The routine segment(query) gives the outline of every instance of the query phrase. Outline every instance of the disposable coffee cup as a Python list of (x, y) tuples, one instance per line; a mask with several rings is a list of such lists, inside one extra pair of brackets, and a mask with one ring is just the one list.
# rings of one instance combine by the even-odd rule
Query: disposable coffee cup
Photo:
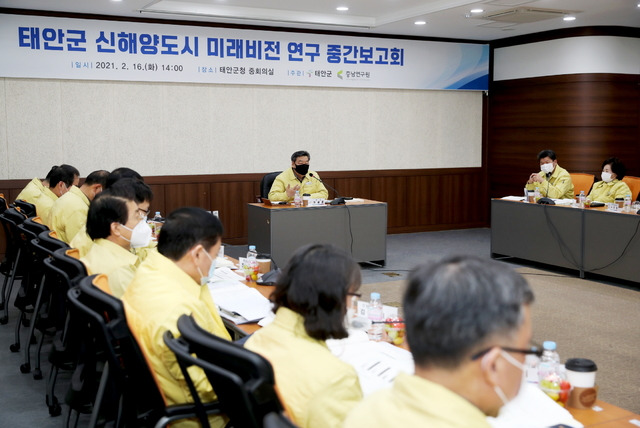
[(259, 268), (258, 272), (262, 274), (269, 272), (271, 269), (271, 260), (269, 259), (258, 259), (255, 261), (257, 261)]
[(534, 203), (535, 201), (534, 196), (535, 198), (535, 192), (533, 191), (529, 191), (528, 194), (528, 202), (530, 203)]
[(310, 199), (310, 194), (305, 193), (304, 195), (303, 193), (303, 206), (308, 206)]
[(593, 388), (595, 385), (595, 380), (597, 369), (597, 365), (592, 360), (583, 358), (572, 358), (567, 360), (565, 364), (567, 379), (574, 388)]

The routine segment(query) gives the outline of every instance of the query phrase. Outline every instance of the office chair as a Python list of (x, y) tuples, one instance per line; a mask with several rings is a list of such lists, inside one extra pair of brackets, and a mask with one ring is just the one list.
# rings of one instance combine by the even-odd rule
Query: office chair
[(260, 185), (260, 198), (268, 199), (268, 195), (271, 188), (275, 179), (281, 172), (272, 172), (265, 175), (262, 177)]
[(264, 418), (263, 423), (263, 428), (296, 428), (297, 426), (286, 417), (283, 413), (277, 412), (272, 412), (267, 414)]
[(15, 279), (23, 279), (24, 271), (24, 264), (21, 260), (22, 249), (25, 245), (17, 226), (26, 220), (26, 216), (16, 207), (8, 207), (0, 216), (0, 222), (2, 223), (5, 234), (7, 247), (7, 262), (3, 270), (4, 278), (2, 292), (2, 300), (3, 314), (0, 318), (0, 324), (8, 324), (8, 310), (9, 300)]
[[(49, 361), (51, 365), (47, 381), (45, 401), (51, 416), (57, 416), (61, 414), (61, 407), (55, 393), (55, 387), (59, 370), (71, 371), (75, 370), (81, 340), (78, 322), (73, 322), (65, 300), (61, 302), (51, 304), (51, 310), (58, 310), (56, 318), (65, 317), (64, 325), (58, 335), (54, 338), (49, 355)], [(74, 249), (67, 249), (61, 248), (53, 252), (53, 257), (45, 259), (44, 263), (48, 277), (53, 278), (57, 283), (56, 289), (64, 292), (64, 299), (69, 289), (73, 288), (80, 280), (88, 275), (84, 264), (78, 260), (78, 251)]]
[(640, 177), (629, 176), (625, 176), (622, 180), (624, 182), (628, 185), (631, 191), (632, 195), (632, 201), (635, 200), (640, 200)]
[(34, 217), (37, 215), (36, 206), (33, 204), (21, 199), (16, 199), (14, 202), (14, 206), (16, 206), (20, 208), (23, 213), (29, 217)]
[(164, 339), (168, 347), (173, 350), (186, 379), (188, 378), (187, 367), (194, 365), (202, 368), (218, 397), (222, 412), (229, 417), (231, 426), (247, 428), (261, 428), (264, 416), (271, 412), (283, 412), (283, 407), (276, 393), (273, 369), (268, 361), (258, 354), (212, 334), (198, 326), (192, 317), (183, 314), (178, 320), (178, 329), (182, 337), (174, 338), (170, 331), (165, 332)]
[(582, 190), (586, 196), (588, 195), (592, 187), (596, 177), (592, 174), (584, 173), (570, 173), (571, 180), (574, 186), (574, 195), (579, 195)]
[[(141, 350), (127, 324), (123, 304), (119, 299), (105, 293), (101, 289), (109, 287), (106, 275), (93, 275), (80, 279), (77, 286), (69, 290), (68, 295), (71, 310), (86, 329), (85, 341), (89, 355), (84, 355), (79, 359), (78, 366), (85, 364), (85, 378), (90, 380), (83, 390), (72, 391), (80, 395), (88, 393), (93, 389), (91, 427), (96, 427), (99, 415), (114, 423), (115, 427), (162, 427), (176, 420), (196, 417), (195, 407), (191, 404), (171, 406), (166, 406), (163, 398)], [(206, 406), (205, 411), (212, 414), (220, 413), (217, 404)], [(100, 365), (87, 368), (86, 364), (95, 364), (99, 362), (104, 362), (103, 371), (91, 371)], [(91, 377), (99, 374), (99, 384), (91, 385)], [(89, 357), (96, 357), (94, 361)]]
[[(11, 349), (16, 351), (20, 349), (19, 329), (21, 324), (29, 326), (29, 331), (24, 351), (24, 362), (20, 367), (21, 373), (27, 373), (31, 371), (30, 358), (30, 345), (35, 338), (34, 333), (36, 327), (42, 334), (38, 348), (36, 369), (33, 376), (38, 380), (42, 378), (40, 367), (40, 351), (49, 326), (47, 322), (46, 313), (42, 318), (41, 309), (47, 306), (44, 302), (48, 302), (50, 293), (44, 269), (44, 260), (52, 256), (54, 250), (61, 247), (68, 247), (66, 243), (60, 241), (47, 245), (38, 238), (42, 234), (46, 235), (50, 232), (48, 227), (40, 222), (39, 216), (25, 220), (18, 228), (27, 245), (23, 248), (25, 264), (27, 271), (13, 305), (20, 310), (20, 315), (16, 323), (16, 341)], [(26, 315), (32, 313), (31, 319), (27, 321)]]

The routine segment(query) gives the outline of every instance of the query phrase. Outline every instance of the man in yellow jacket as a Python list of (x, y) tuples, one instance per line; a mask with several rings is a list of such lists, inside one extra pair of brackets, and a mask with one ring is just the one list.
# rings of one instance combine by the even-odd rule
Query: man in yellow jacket
[(556, 153), (552, 150), (543, 150), (538, 155), (541, 171), (532, 173), (529, 178), (526, 184), (527, 191), (534, 191), (536, 187), (539, 189), (541, 196), (556, 199), (575, 199), (574, 188), (569, 172), (558, 165)]
[(406, 338), (415, 363), (415, 375), (401, 374), (396, 377), (392, 388), (379, 391), (369, 396), (348, 415), (344, 428), (367, 427), (427, 427), (450, 428), (460, 427), (491, 428), (485, 416), (496, 416), (501, 407), (517, 395), (521, 384), (526, 354), (541, 354), (540, 350), (529, 345), (532, 333), (530, 306), (534, 299), (533, 294), (525, 279), (509, 267), (498, 262), (469, 256), (454, 256), (418, 267), (410, 274), (403, 302), (406, 327)]
[(299, 191), (301, 198), (305, 193), (309, 194), (311, 198), (319, 198), (328, 199), (328, 192), (318, 176), (317, 172), (309, 170), (310, 154), (306, 151), (297, 151), (291, 155), (291, 168), (284, 171), (276, 177), (268, 195), (270, 201), (284, 201), (288, 202), (293, 201), (296, 191)]
[(80, 187), (72, 186), (70, 190), (57, 200), (55, 202), (50, 212), (48, 221), (44, 222), (57, 233), (59, 238), (68, 244), (75, 236), (86, 224), (89, 205), (98, 193), (100, 193), (105, 186), (107, 177), (110, 172), (103, 170), (91, 172)]
[[(220, 247), (223, 230), (218, 218), (199, 208), (185, 207), (176, 210), (169, 214), (159, 236), (157, 252), (151, 252), (138, 268), (133, 280), (122, 297), (129, 326), (146, 356), (167, 404), (171, 405), (193, 402), (174, 354), (164, 343), (163, 334), (168, 330), (178, 337), (177, 320), (183, 314), (192, 315), (201, 327), (214, 334), (230, 341), (230, 337), (212, 300), (200, 294), (207, 292), (206, 284), (215, 271), (215, 261)], [(202, 370), (189, 371), (202, 401), (213, 401), (217, 397)], [(211, 416), (210, 421), (211, 427), (223, 427), (227, 421), (222, 416)], [(182, 421), (171, 426), (200, 426), (192, 421)]]

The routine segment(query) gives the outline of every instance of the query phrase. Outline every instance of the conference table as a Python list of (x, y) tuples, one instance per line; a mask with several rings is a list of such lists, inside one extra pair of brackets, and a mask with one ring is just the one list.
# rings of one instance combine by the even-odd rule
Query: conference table
[(248, 203), (248, 245), (255, 245), (258, 252), (268, 254), (278, 267), (283, 267), (296, 249), (306, 244), (315, 243), (332, 244), (347, 251), (358, 262), (369, 262), (379, 265), (384, 265), (386, 260), (387, 204), (383, 202), (362, 199), (349, 201), (345, 205), (325, 205), (296, 207), (292, 205), (268, 205), (261, 203)]
[(555, 266), (577, 270), (582, 279), (586, 274), (596, 274), (640, 283), (640, 269), (638, 265), (640, 258), (640, 216), (634, 213), (610, 212), (605, 207), (593, 208), (575, 208), (570, 206), (544, 205), (497, 199), (492, 199), (491, 204), (491, 257), (508, 256)]
[[(601, 400), (597, 400), (593, 408), (587, 409), (581, 409), (567, 408), (574, 418), (580, 422), (586, 427), (606, 428), (623, 427), (638, 427), (640, 423), (640, 415), (608, 403)], [(225, 319), (223, 319), (227, 327), (232, 331), (235, 338), (240, 338), (249, 335), (262, 328), (256, 323), (250, 323), (237, 325)], [(260, 285), (252, 281), (251, 282), (243, 281), (249, 287), (254, 288), (267, 298), (269, 298), (274, 288), (273, 286), (268, 286)], [(225, 258), (237, 264), (237, 260), (228, 257)], [(638, 422), (629, 422), (634, 420)]]

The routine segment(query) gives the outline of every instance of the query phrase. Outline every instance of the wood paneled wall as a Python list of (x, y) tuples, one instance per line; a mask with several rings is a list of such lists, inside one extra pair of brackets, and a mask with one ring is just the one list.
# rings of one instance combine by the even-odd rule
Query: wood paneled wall
[[(483, 168), (459, 168), (452, 169), (398, 170), (319, 172), (325, 183), (339, 191), (343, 195), (388, 202), (388, 233), (402, 233), (476, 227), (486, 227), (488, 223), (488, 200)], [(218, 210), (225, 229), (224, 242), (231, 244), (247, 244), (247, 204), (254, 201), (259, 192), (259, 184), (263, 174), (230, 174), (226, 175), (161, 176), (145, 177), (145, 182), (150, 185), (155, 194), (151, 209), (165, 214), (181, 206), (197, 206), (210, 210)], [(29, 180), (0, 180), (0, 189), (12, 202)], [(334, 192), (330, 190), (330, 197), (334, 197)]]
[(544, 149), (552, 149), (557, 153), (559, 164), (570, 172), (588, 172), (599, 176), (602, 162), (609, 157), (618, 156), (628, 168), (628, 175), (640, 176), (640, 75), (602, 74), (574, 74), (493, 82), (489, 94), (488, 159), (488, 175), (491, 197), (499, 197), (507, 195), (520, 195), (530, 173), (539, 171), (537, 153)]

